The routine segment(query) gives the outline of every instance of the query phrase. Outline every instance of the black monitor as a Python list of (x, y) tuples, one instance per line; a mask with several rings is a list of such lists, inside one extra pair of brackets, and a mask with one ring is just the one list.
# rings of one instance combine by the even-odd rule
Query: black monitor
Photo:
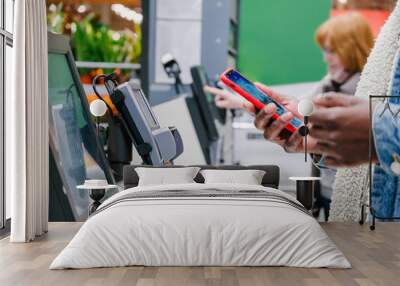
[(111, 184), (115, 183), (103, 150), (98, 139), (91, 116), (87, 99), (80, 81), (79, 75), (71, 52), (68, 37), (48, 33), (48, 84), (49, 92), (48, 97), (49, 119), (50, 163), (50, 183), (49, 206), (49, 221), (84, 221), (88, 215), (89, 198), (86, 190), (77, 190), (77, 186), (83, 184), (86, 179), (105, 179)]
[(218, 108), (215, 104), (214, 95), (211, 94), (204, 91), (204, 85), (212, 85), (208, 78), (207, 74), (202, 66), (195, 66), (191, 68), (191, 73), (193, 81), (192, 87), (194, 96), (199, 105), (202, 115), (204, 121), (207, 129), (209, 138), (213, 141), (217, 140), (219, 136), (218, 128), (217, 128), (215, 120), (218, 120), (221, 124), (225, 124), (225, 118), (226, 114), (225, 110)]
[(209, 140), (209, 136), (204, 121), (202, 117), (202, 112), (199, 107), (198, 103), (196, 102), (195, 98), (191, 97), (186, 97), (185, 99), (190, 115), (196, 133), (207, 165), (212, 164), (211, 156), (210, 151), (211, 153), (211, 145), (213, 143)]

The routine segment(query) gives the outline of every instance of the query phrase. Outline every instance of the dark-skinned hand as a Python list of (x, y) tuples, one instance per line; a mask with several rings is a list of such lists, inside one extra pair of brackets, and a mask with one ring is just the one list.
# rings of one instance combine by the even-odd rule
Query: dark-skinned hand
[[(316, 108), (310, 117), (310, 135), (316, 142), (313, 152), (325, 155), (325, 164), (329, 166), (342, 167), (349, 167), (363, 164), (369, 162), (369, 104), (367, 100), (352, 96), (334, 93), (331, 93), (325, 96), (317, 96), (314, 101)], [(377, 158), (374, 146), (372, 146), (373, 154), (373, 160), (376, 162)]]

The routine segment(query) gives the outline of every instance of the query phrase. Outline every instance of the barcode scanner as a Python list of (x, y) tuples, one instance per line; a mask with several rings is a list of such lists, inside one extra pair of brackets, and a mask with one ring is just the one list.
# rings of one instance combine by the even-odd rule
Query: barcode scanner
[(299, 102), (298, 107), (298, 112), (303, 116), (304, 120), (304, 125), (299, 128), (299, 134), (304, 137), (305, 137), (305, 144), (304, 142), (305, 148), (304, 147), (305, 152), (305, 162), (307, 162), (307, 137), (309, 133), (308, 122), (309, 117), (312, 113), (314, 109), (314, 105), (312, 101), (308, 99), (304, 99)]

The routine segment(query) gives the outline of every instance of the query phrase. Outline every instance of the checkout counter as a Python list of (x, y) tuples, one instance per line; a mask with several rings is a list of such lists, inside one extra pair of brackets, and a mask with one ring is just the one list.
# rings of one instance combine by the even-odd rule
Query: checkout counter
[[(117, 162), (110, 162), (110, 154), (117, 153), (120, 146), (126, 146), (126, 139), (131, 146), (133, 144), (143, 163), (150, 165), (160, 166), (170, 164), (183, 152), (183, 145), (181, 137), (177, 129), (171, 125), (166, 126), (158, 121), (141, 89), (129, 83), (118, 85), (114, 82), (110, 82), (108, 89), (112, 103), (116, 108), (119, 114), (116, 118), (109, 116), (112, 120), (118, 120), (120, 124), (114, 124), (125, 131), (121, 144), (109, 145), (106, 150), (99, 134), (99, 128), (94, 125), (87, 98), (82, 86), (69, 44), (69, 39), (63, 35), (48, 34), (49, 100), (49, 120), (50, 166), (49, 183), (50, 187), (49, 202), (49, 221), (84, 221), (88, 216), (89, 197), (87, 192), (76, 188), (87, 180), (104, 180), (112, 185), (117, 184), (117, 168), (112, 168)], [(119, 164), (127, 164), (126, 160), (122, 158)], [(107, 192), (108, 196), (114, 194), (117, 190)], [(113, 114), (110, 109), (109, 115)], [(127, 154), (130, 159), (131, 154)]]

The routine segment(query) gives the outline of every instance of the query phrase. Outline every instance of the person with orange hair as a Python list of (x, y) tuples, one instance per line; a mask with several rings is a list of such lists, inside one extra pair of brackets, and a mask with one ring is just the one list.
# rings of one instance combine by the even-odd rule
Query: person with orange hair
[(316, 93), (331, 91), (339, 92), (343, 92), (347, 94), (354, 94), (362, 70), (366, 63), (374, 41), (372, 32), (368, 23), (364, 17), (354, 12), (338, 16), (330, 19), (320, 26), (316, 33), (316, 40), (323, 52), (324, 60), (327, 64), (328, 70), (328, 75), (322, 81)]
[[(337, 93), (348, 95), (354, 95), (363, 69), (374, 43), (373, 33), (366, 19), (358, 13), (353, 12), (330, 18), (317, 29), (315, 38), (323, 53), (323, 58), (327, 65), (327, 75), (321, 80), (316, 89), (306, 96), (312, 98), (320, 94)], [(286, 125), (292, 120), (294, 116), (301, 117), (297, 110), (299, 99), (278, 93), (261, 84), (256, 85), (289, 111), (279, 118), (271, 123), (271, 118), (276, 110), (275, 104), (269, 104), (257, 114), (255, 122), (256, 127), (264, 132), (264, 138), (280, 145), (288, 152), (304, 152), (303, 137), (297, 132), (288, 139), (284, 139), (279, 136)], [(314, 168), (314, 173), (319, 172), (321, 177), (321, 201), (326, 211), (326, 219), (329, 214), (329, 206), (335, 178), (336, 170), (327, 168), (320, 164), (315, 164), (320, 170)], [(250, 104), (240, 97), (234, 96), (229, 92), (205, 86), (205, 90), (214, 94), (217, 106), (224, 108), (244, 108), (255, 110)], [(310, 136), (307, 147), (311, 151), (316, 150), (316, 141)]]
[[(327, 74), (321, 81), (316, 89), (311, 92), (311, 96), (325, 92), (334, 91), (340, 91), (346, 94), (354, 94), (356, 86), (359, 80), (361, 72), (366, 62), (374, 41), (371, 29), (364, 17), (357, 13), (352, 12), (344, 15), (337, 16), (326, 21), (319, 27), (316, 33), (315, 38), (323, 53), (323, 58), (327, 65)], [(214, 94), (216, 104), (219, 108), (228, 109), (236, 109), (245, 108), (251, 106), (242, 97), (236, 96), (226, 90), (217, 89), (209, 86), (205, 86), (205, 91)], [(296, 100), (293, 98), (278, 94), (265, 87), (267, 91), (272, 93), (272, 96), (277, 96), (278, 101)]]

